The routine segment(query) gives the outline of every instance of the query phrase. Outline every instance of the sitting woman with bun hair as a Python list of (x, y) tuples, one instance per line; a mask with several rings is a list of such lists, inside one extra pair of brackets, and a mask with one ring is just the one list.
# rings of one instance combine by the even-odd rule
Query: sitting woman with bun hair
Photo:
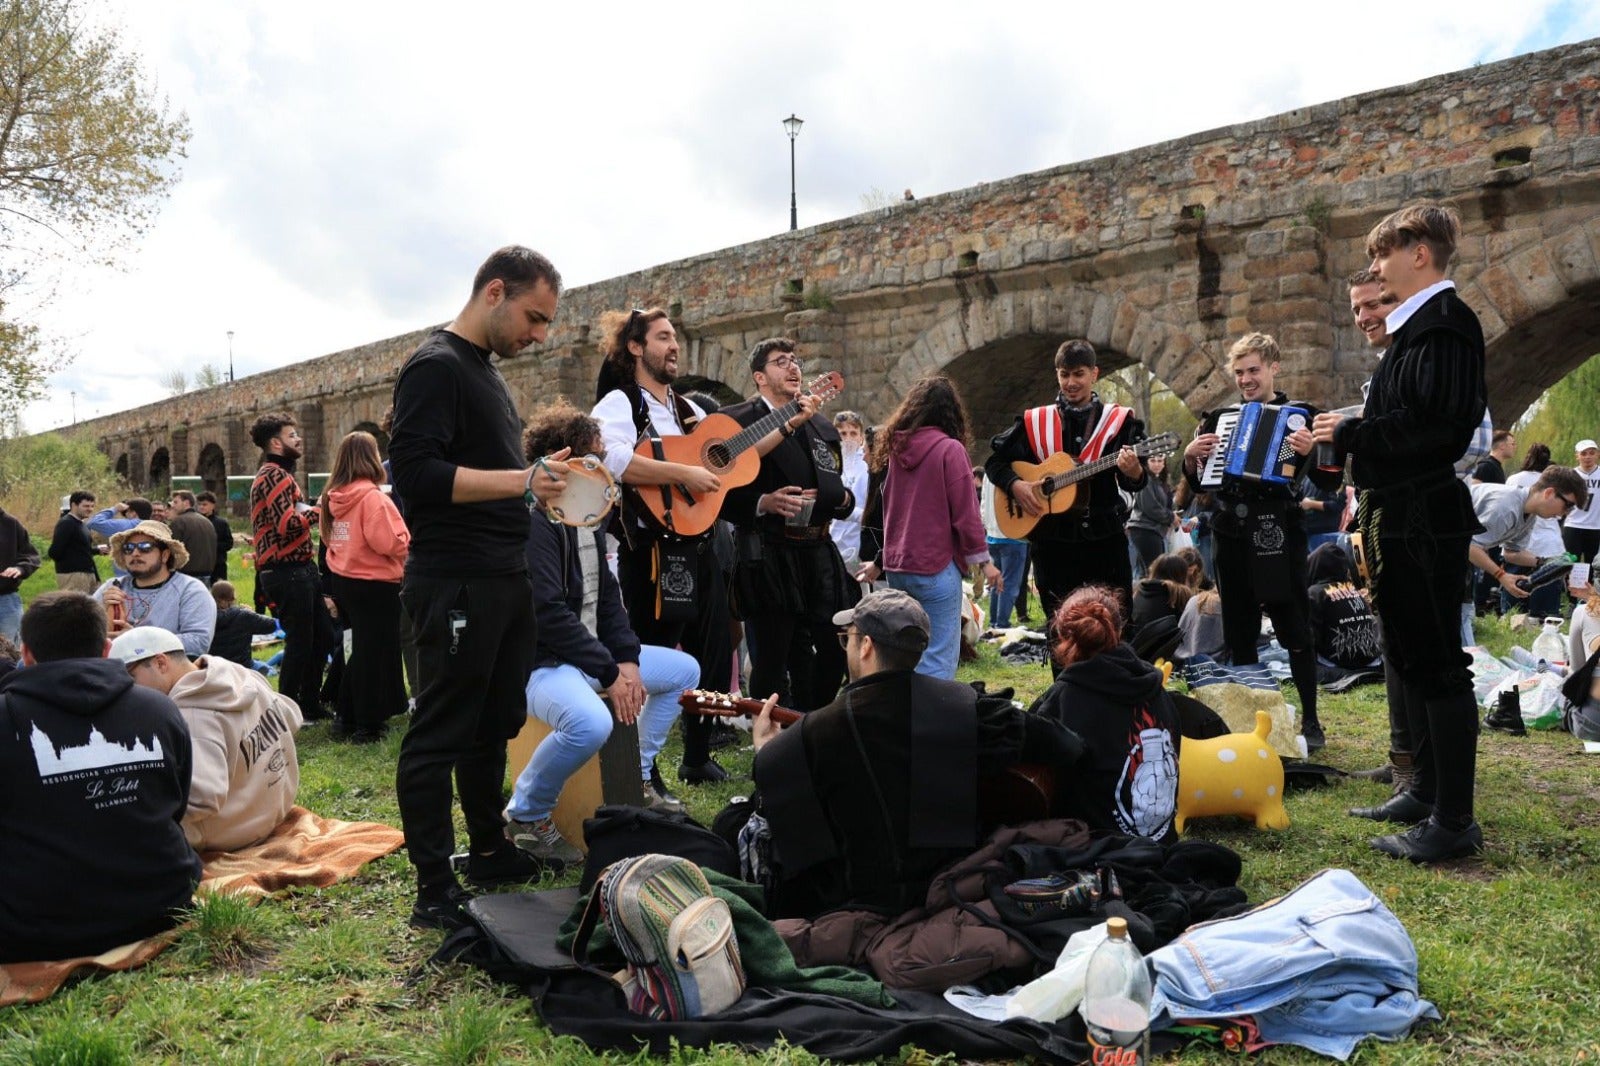
[(1057, 782), (1056, 813), (1083, 819), (1097, 835), (1117, 834), (1150, 838), (1165, 843), (1176, 839), (1173, 821), (1176, 810), (1180, 737), (1179, 715), (1163, 686), (1162, 672), (1140, 658), (1122, 638), (1124, 615), (1118, 595), (1106, 586), (1092, 585), (1079, 588), (1063, 601), (1053, 620), (1053, 656), (1062, 669), (1052, 686), (1036, 701), (1032, 712), (1046, 715), (1080, 736), (1087, 748), (1071, 774)]

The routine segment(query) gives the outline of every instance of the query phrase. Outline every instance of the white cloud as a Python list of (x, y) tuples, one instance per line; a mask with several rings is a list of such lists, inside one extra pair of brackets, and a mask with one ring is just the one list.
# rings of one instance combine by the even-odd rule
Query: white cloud
[(931, 195), (1425, 77), (1600, 33), (1600, 11), (1556, 0), (1509, 5), (1481, 0), (1435, 5), (1315, 8), (1317, 19), (1283, 3), (993, 4), (636, 4), (390, 3), (289, 0), (118, 0), (105, 6), (173, 106), (187, 111), (195, 129), (181, 183), (123, 272), (70, 268), (42, 323), (67, 337), (78, 358), (25, 418), (29, 429), (48, 427), (84, 418), (160, 399), (159, 371), (226, 363), (228, 330), (241, 376), (449, 319), (484, 253), (511, 240), (541, 248), (576, 285), (779, 233), (787, 228), (789, 147), (779, 121), (793, 111), (806, 121), (796, 146), (801, 225), (852, 215), (868, 188)]

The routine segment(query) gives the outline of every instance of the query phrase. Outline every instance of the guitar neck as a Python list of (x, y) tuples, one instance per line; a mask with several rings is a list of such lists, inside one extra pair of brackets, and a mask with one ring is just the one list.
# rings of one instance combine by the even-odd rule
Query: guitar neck
[[(740, 716), (754, 718), (761, 712), (764, 701), (745, 698), (736, 698), (726, 694), (696, 690), (688, 690), (683, 693), (679, 701), (681, 709), (685, 712), (706, 716), (733, 717)], [(785, 726), (800, 720), (804, 715), (800, 712), (774, 705), (772, 712), (772, 720)]]
[(801, 406), (798, 399), (774, 410), (730, 438), (725, 443), (730, 461), (749, 448), (754, 446), (771, 433), (779, 428), (800, 412)]
[[(1048, 478), (1048, 490), (1053, 490), (1091, 478), (1115, 466), (1119, 457), (1117, 453), (1113, 453)], [(1170, 445), (1167, 441), (1168, 433), (1138, 443), (1132, 447), (1139, 459), (1144, 459), (1158, 451), (1164, 452)]]

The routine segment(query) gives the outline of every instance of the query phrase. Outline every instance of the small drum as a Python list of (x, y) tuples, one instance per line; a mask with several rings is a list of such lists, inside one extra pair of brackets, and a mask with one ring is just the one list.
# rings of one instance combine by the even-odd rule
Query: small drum
[(592, 455), (566, 459), (568, 470), (565, 487), (559, 495), (546, 502), (546, 510), (552, 520), (574, 527), (591, 528), (599, 525), (606, 517), (620, 497), (621, 490), (602, 461)]

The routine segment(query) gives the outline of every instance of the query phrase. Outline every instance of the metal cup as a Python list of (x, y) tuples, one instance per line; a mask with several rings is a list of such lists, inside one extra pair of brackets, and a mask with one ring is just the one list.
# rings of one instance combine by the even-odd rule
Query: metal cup
[(1324, 472), (1332, 473), (1341, 471), (1344, 466), (1343, 458), (1337, 453), (1332, 443), (1317, 442), (1314, 446), (1312, 457), (1317, 470)]

